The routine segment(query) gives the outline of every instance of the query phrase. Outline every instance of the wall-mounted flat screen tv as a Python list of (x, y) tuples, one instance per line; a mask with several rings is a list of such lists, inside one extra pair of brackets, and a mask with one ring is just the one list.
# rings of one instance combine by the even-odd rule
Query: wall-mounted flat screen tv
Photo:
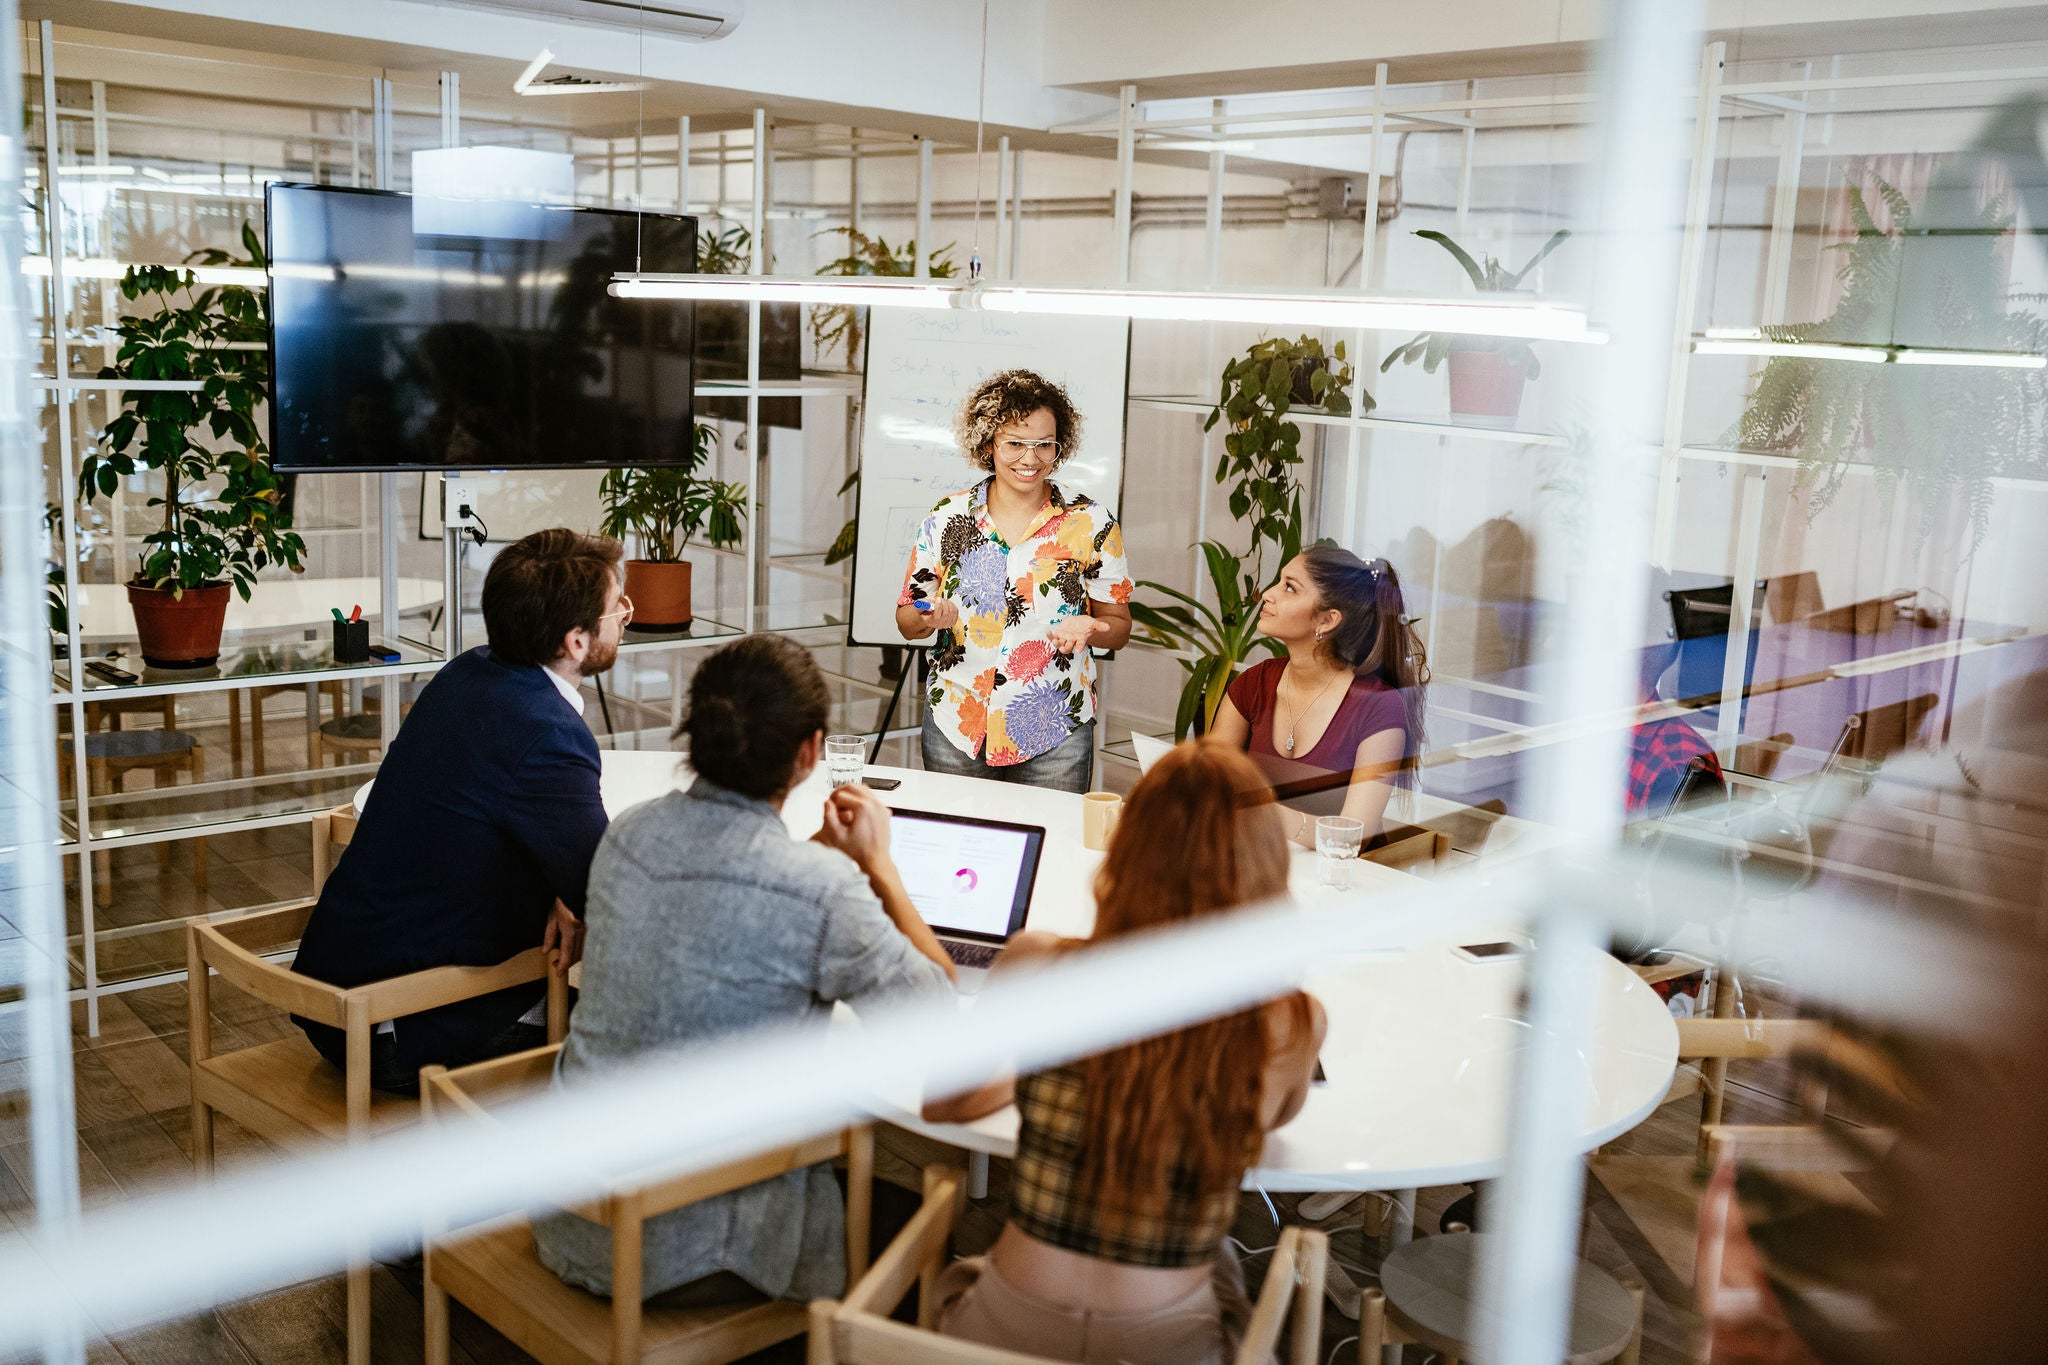
[(272, 450), (276, 468), (290, 472), (607, 467), (688, 463), (692, 452), (693, 310), (687, 302), (614, 299), (607, 286), (618, 271), (687, 272), (695, 268), (696, 226), (693, 218), (547, 205), (470, 204), (341, 187), (271, 184), (265, 192), (270, 265)]

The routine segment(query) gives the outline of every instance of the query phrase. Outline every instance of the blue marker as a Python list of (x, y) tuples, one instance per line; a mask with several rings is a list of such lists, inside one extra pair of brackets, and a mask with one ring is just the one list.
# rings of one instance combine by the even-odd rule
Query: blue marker
[(914, 609), (927, 614), (931, 613), (935, 609), (930, 602), (918, 600), (911, 603)]

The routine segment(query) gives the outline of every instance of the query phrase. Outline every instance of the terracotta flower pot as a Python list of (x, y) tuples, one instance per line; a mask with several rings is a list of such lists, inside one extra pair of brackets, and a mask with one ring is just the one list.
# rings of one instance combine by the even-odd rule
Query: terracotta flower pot
[(1510, 424), (1518, 417), (1527, 370), (1527, 358), (1498, 350), (1453, 348), (1448, 355), (1451, 415)]
[(183, 589), (183, 594), (130, 582), (125, 587), (136, 622), (141, 651), (146, 664), (159, 668), (195, 668), (213, 664), (218, 658), (230, 586), (224, 582)]
[(634, 615), (629, 624), (633, 629), (654, 631), (683, 629), (692, 624), (692, 565), (688, 562), (661, 562), (631, 558), (625, 565), (625, 593), (634, 603)]

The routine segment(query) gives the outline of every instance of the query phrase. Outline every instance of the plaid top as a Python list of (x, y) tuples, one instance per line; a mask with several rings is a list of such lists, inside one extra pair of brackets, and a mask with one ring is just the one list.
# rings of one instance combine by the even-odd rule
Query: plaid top
[(1076, 1064), (1018, 1078), (1016, 1100), (1021, 1119), (1017, 1153), (1012, 1170), (1011, 1221), (1029, 1235), (1061, 1248), (1123, 1264), (1176, 1269), (1211, 1262), (1234, 1219), (1238, 1198), (1236, 1176), (1225, 1187), (1206, 1191), (1197, 1188), (1190, 1172), (1176, 1165), (1171, 1172), (1164, 1207), (1145, 1212), (1090, 1202), (1078, 1191), (1084, 1156), (1081, 1139), (1086, 1111), (1083, 1069)]
[(1688, 722), (1676, 716), (1636, 725), (1631, 740), (1627, 794), (1628, 813), (1662, 815), (1665, 807), (1676, 796), (1687, 768), (1697, 762), (1720, 784), (1723, 772), (1711, 747)]

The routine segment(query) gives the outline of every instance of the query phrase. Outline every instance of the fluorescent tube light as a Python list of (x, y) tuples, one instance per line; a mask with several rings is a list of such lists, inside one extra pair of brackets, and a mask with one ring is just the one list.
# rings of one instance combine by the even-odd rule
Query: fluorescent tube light
[[(240, 285), (259, 287), (267, 285), (267, 271), (252, 267), (170, 266), (171, 269), (190, 269), (199, 284)], [(66, 279), (93, 279), (116, 280), (122, 279), (131, 264), (102, 258), (67, 259), (63, 262)], [(20, 264), (21, 274), (33, 277), (48, 277), (52, 272), (50, 259), (46, 256), (23, 256)]]
[(1829, 359), (1859, 362), (2031, 369), (2048, 368), (2048, 357), (2033, 353), (1906, 347), (1869, 344), (1769, 341), (1754, 335), (1745, 339), (1715, 335), (1716, 329), (1709, 329), (1705, 338), (1693, 341), (1691, 350), (1699, 354), (1735, 354), (1812, 359)]
[(647, 299), (746, 300), (933, 308), (952, 307), (1004, 312), (1127, 317), (1151, 320), (1236, 322), (1362, 328), (1390, 328), (1598, 344), (1606, 340), (1605, 334), (1589, 328), (1583, 312), (1573, 307), (1538, 301), (1429, 300), (1365, 295), (1146, 290), (1069, 286), (1035, 287), (889, 278), (853, 280), (809, 277), (626, 274), (616, 276), (610, 290), (618, 297)]
[(1763, 340), (1703, 339), (1692, 342), (1692, 351), (1697, 354), (1731, 354), (1810, 359), (1831, 359), (1867, 363), (1886, 363), (1890, 355), (1888, 348), (1817, 342), (1780, 342)]
[(1893, 362), (1901, 364), (1964, 366), (2029, 369), (2048, 368), (2048, 357), (2028, 353), (1932, 349), (1904, 347), (1893, 352)]
[(619, 298), (656, 300), (663, 299), (714, 300), (895, 307), (948, 308), (959, 287), (921, 279), (878, 279), (858, 284), (828, 277), (725, 276), (713, 275), (622, 275), (615, 277), (609, 291)]

